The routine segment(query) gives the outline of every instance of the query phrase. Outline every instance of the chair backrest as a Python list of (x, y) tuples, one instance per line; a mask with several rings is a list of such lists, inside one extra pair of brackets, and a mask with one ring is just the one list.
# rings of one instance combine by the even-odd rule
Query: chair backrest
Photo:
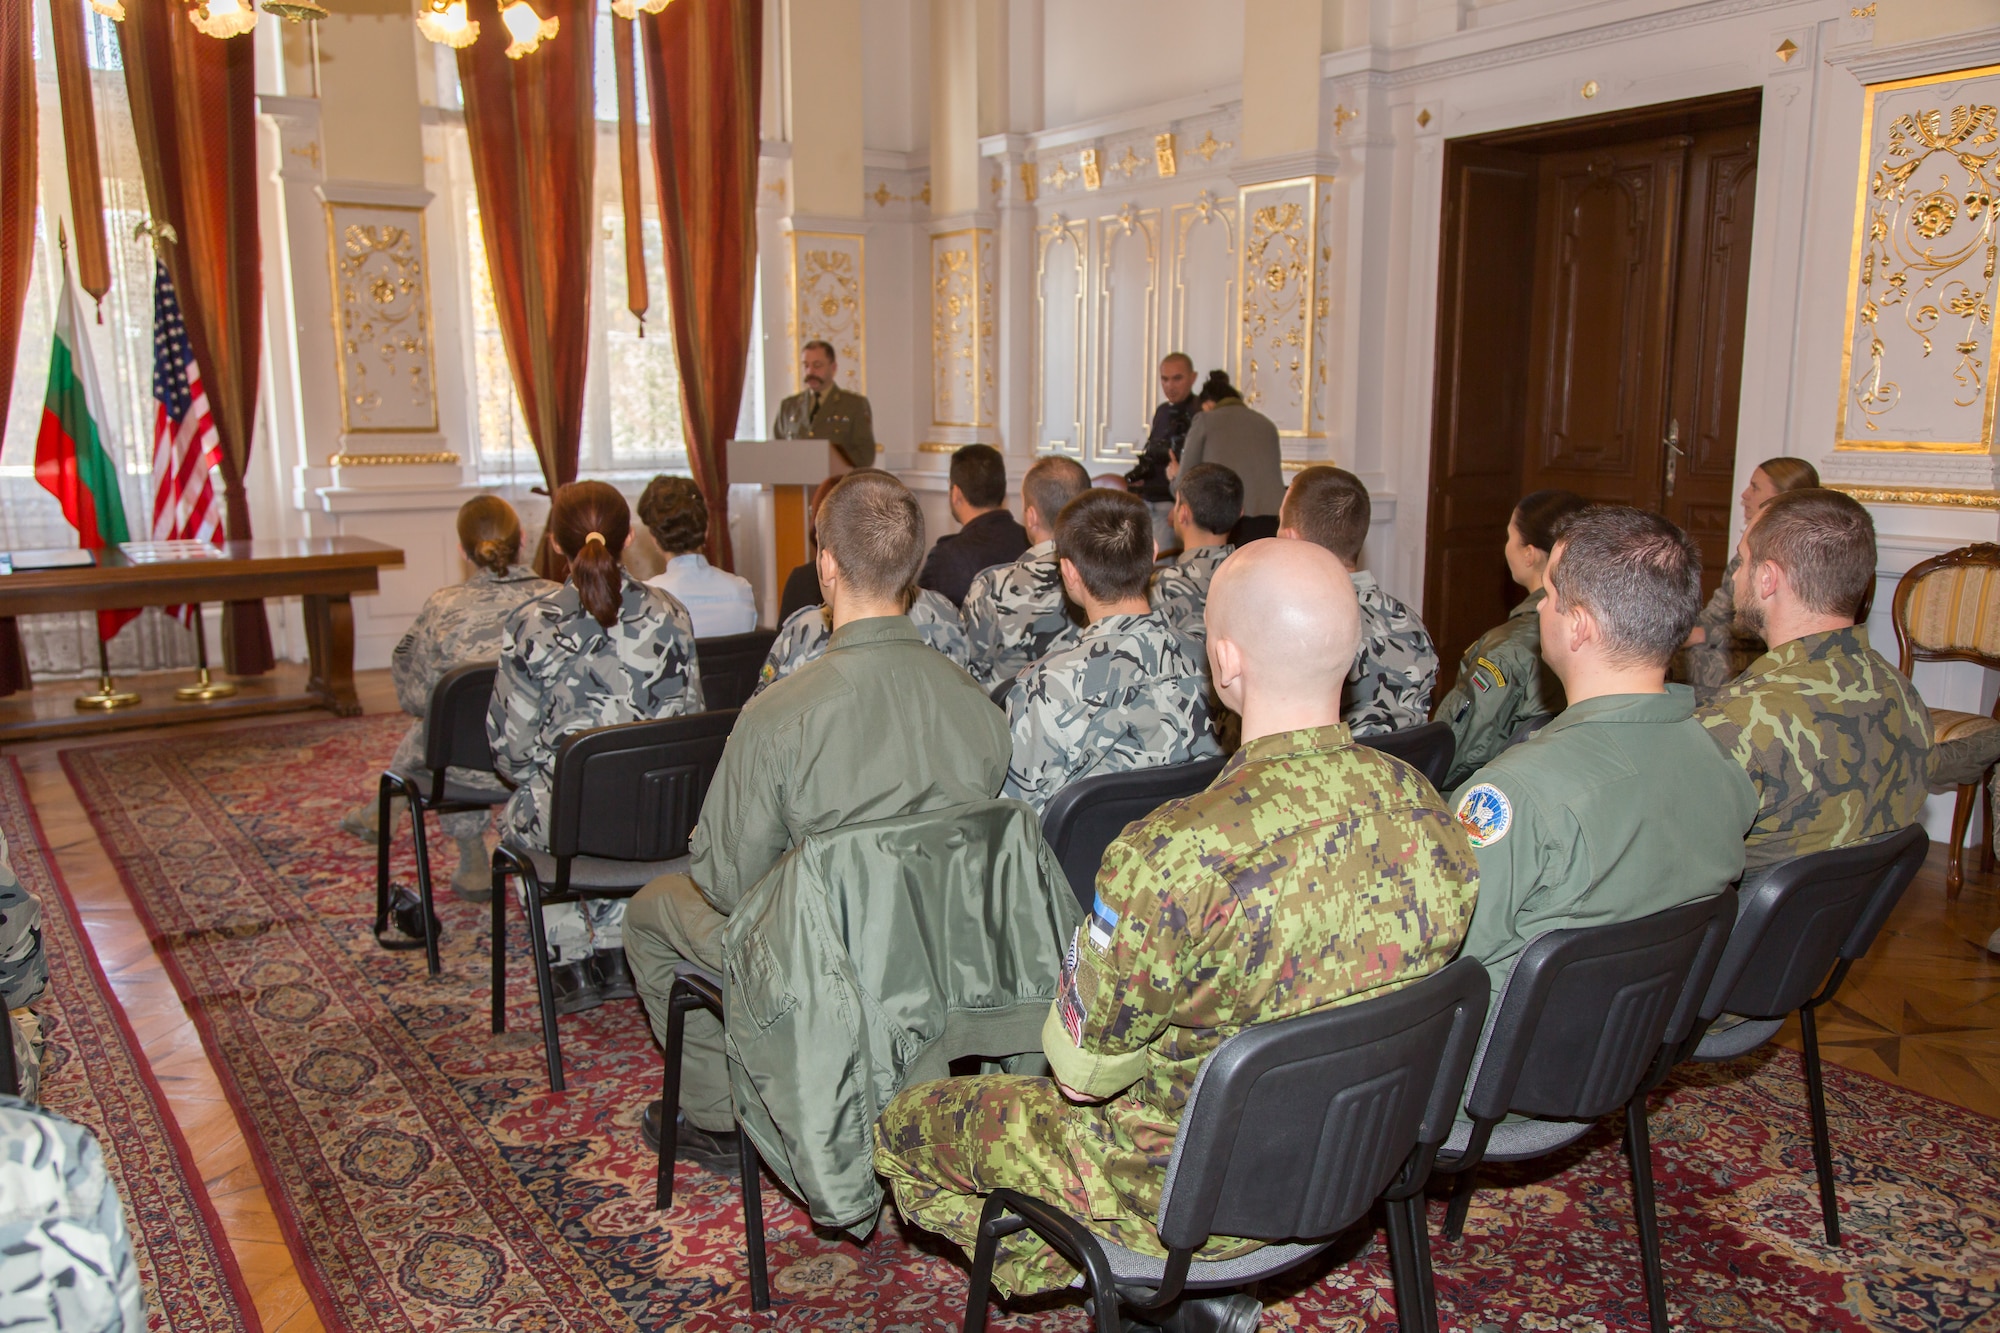
[(1753, 1018), (1776, 1018), (1794, 1011), (1812, 999), (1838, 963), (1862, 957), (1922, 863), (1928, 850), (1928, 834), (1915, 825), (1867, 842), (1800, 857), (1776, 866), (1759, 884), (1746, 887), (1735, 928), (1701, 1007), (1700, 1016), (1710, 1022), (1725, 1011)]
[(1463, 957), (1428, 978), (1375, 997), (1245, 1029), (1224, 1041), (1203, 1065), (1185, 1108), (1161, 1197), (1157, 1227), (1162, 1242), (1174, 1249), (1199, 1247), (1213, 1234), (1275, 1240), (1332, 1236), (1366, 1213), (1415, 1151), (1430, 1152), (1448, 1134), (1485, 1014), (1489, 987), (1483, 967)]
[(495, 765), (485, 724), (497, 671), (496, 663), (488, 662), (458, 666), (446, 672), (433, 687), (426, 720), (425, 766), (439, 775), (449, 766), (491, 772)]
[(607, 726), (565, 737), (558, 751), (551, 787), (550, 852), (560, 860), (576, 856), (637, 861), (669, 860), (683, 855), (738, 713), (734, 709)]
[(695, 653), (701, 677), (705, 705), (711, 712), (741, 708), (754, 690), (764, 662), (775, 639), (775, 631), (760, 629), (742, 634), (695, 640)]
[(1629, 922), (1552, 931), (1536, 937), (1520, 955), (1504, 989), (1466, 1101), (1466, 1111), (1479, 1120), (1496, 1120), (1511, 1112), (1556, 1119), (1594, 1119), (1626, 1104), (1666, 1047), (1679, 1045), (1691, 1030), (1736, 914), (1734, 889)]
[(1501, 748), (1502, 752), (1530, 740), (1542, 729), (1555, 719), (1553, 714), (1539, 713), (1526, 718), (1515, 728)]
[(1042, 834), (1057, 855), (1074, 894), (1087, 911), (1094, 902), (1094, 883), (1105, 851), (1130, 823), (1147, 815), (1165, 803), (1204, 791), (1220, 772), (1226, 760), (1219, 757), (1182, 764), (1098, 775), (1072, 783), (1058, 792), (1042, 813)]
[(1900, 670), (1908, 676), (1916, 661), (1964, 660), (2000, 670), (2000, 545), (1979, 542), (1914, 564), (1899, 580), (1892, 601), (1892, 621), (1898, 642)]
[(1448, 721), (1439, 720), (1411, 728), (1360, 738), (1360, 743), (1397, 758), (1417, 769), (1435, 787), (1441, 787), (1455, 755), (1455, 738)]

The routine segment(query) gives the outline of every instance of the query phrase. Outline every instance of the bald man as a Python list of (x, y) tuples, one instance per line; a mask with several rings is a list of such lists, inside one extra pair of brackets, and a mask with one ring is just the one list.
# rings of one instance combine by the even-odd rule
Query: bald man
[[(1003, 1186), (1057, 1203), (1103, 1238), (1144, 1254), (1165, 1254), (1153, 1225), (1179, 1118), (1203, 1060), (1235, 1032), (1418, 979), (1446, 965), (1466, 934), (1475, 901), (1476, 860), (1467, 835), (1440, 796), (1414, 768), (1354, 742), (1341, 717), (1341, 691), (1361, 633), (1357, 597), (1346, 570), (1330, 552), (1305, 542), (1258, 542), (1235, 552), (1216, 571), (1205, 608), (1206, 642), (1214, 687), (1241, 719), (1243, 744), (1206, 792), (1166, 805), (1128, 828), (1103, 857), (1093, 911), (1074, 937), (1042, 1040), (1054, 1077), (981, 1076), (914, 1085), (890, 1102), (877, 1127), (875, 1162), (906, 1217), (972, 1250), (984, 1194)], [(1077, 1270), (1025, 1231), (1002, 1239), (994, 1284), (1019, 1296), (1071, 1285)], [(1184, 1302), (1168, 1328), (1254, 1329), (1259, 1303), (1239, 1294)], [(1250, 1252), (1261, 1242), (1217, 1237), (1198, 1257), (1209, 1262)]]

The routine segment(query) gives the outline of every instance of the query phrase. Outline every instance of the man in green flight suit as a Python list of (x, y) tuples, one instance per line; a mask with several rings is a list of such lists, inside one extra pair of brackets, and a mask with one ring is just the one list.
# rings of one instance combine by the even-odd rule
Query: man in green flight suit
[(775, 439), (825, 440), (833, 446), (850, 469), (872, 467), (877, 452), (868, 397), (839, 387), (834, 381), (839, 369), (833, 345), (820, 339), (805, 343), (801, 355), (803, 391), (783, 399), (771, 433)]
[[(1042, 1037), (1054, 1079), (995, 1075), (918, 1084), (895, 1097), (877, 1125), (875, 1162), (906, 1216), (972, 1250), (984, 1194), (1005, 1186), (1061, 1204), (1098, 1234), (1135, 1251), (1164, 1254), (1153, 1224), (1180, 1116), (1203, 1060), (1236, 1031), (1402, 985), (1442, 968), (1457, 952), (1476, 894), (1469, 841), (1433, 788), (1408, 765), (1355, 743), (1341, 719), (1341, 691), (1361, 633), (1356, 591), (1340, 561), (1312, 543), (1268, 541), (1240, 548), (1214, 574), (1204, 617), (1214, 687), (1242, 720), (1243, 745), (1205, 793), (1167, 804), (1128, 828), (1104, 855), (1092, 914), (1076, 931)], [(1076, 1271), (1030, 1233), (1003, 1239), (993, 1280), (1003, 1293), (1022, 1295), (1070, 1285)], [(1241, 1294), (1182, 1302), (1169, 1328), (1254, 1329), (1260, 1305)], [(1212, 1261), (1253, 1251), (1260, 1242), (1218, 1237), (1199, 1256)]]
[(1475, 773), (1456, 799), (1456, 811), (1478, 853), (1479, 897), (1465, 951), (1486, 965), (1496, 998), (1526, 944), (1548, 930), (1626, 922), (1722, 892), (1743, 872), (1743, 835), (1756, 813), (1757, 799), (1740, 767), (1722, 755), (1693, 716), (1692, 690), (1665, 682), (1667, 667), (1700, 609), (1700, 560), (1695, 546), (1678, 527), (1656, 514), (1621, 506), (1597, 506), (1573, 515), (1554, 540), (1539, 617), (1542, 656), (1561, 681), (1569, 707), (1529, 741), (1509, 748)]

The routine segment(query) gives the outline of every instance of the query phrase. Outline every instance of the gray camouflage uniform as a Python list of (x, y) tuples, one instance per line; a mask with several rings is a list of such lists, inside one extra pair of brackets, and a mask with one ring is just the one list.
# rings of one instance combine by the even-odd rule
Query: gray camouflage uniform
[[(817, 603), (794, 612), (779, 629), (751, 697), (761, 694), (767, 687), (821, 656), (826, 650), (830, 635), (830, 611)], [(942, 594), (930, 589), (920, 589), (907, 614), (924, 642), (962, 668), (969, 664), (969, 647), (956, 610)]]
[(1209, 585), (1217, 568), (1237, 548), (1232, 544), (1224, 543), (1183, 553), (1174, 564), (1154, 572), (1150, 586), (1150, 603), (1153, 609), (1163, 615), (1170, 626), (1198, 646), (1205, 641), (1204, 611)]
[[(540, 578), (525, 566), (515, 565), (498, 574), (481, 568), (466, 582), (434, 591), (392, 653), (392, 677), (400, 707), (415, 720), (400, 742), (389, 766), (398, 773), (423, 772), (427, 712), (432, 691), (445, 673), (460, 665), (497, 659), (507, 619), (522, 603), (555, 591), (558, 585)], [(485, 810), (442, 815), (439, 820), (447, 835), (462, 842), (482, 835), (490, 816)], [(505, 795), (508, 787), (491, 773), (454, 767), (448, 775), (452, 782), (476, 789)]]
[(31, 1012), (11, 1018), (11, 1011), (24, 1011), (47, 989), (48, 971), (40, 929), (41, 913), (39, 901), (22, 886), (12, 869), (5, 837), (0, 834), (0, 1001), (10, 1014), (9, 1033), (12, 1042), (21, 1095), (31, 1103), (37, 1099), (40, 1073), (39, 1029)]
[(1222, 753), (1211, 726), (1206, 676), (1189, 654), (1184, 641), (1160, 612), (1106, 616), (1079, 631), (1075, 643), (1052, 651), (1016, 676), (1005, 698), (1013, 751), (1002, 795), (1026, 801), (1039, 812), (1067, 785), (1088, 776), (1182, 763)]
[(1052, 541), (1034, 544), (1013, 564), (990, 568), (975, 576), (960, 613), (972, 654), (968, 669), (976, 681), (989, 688), (1018, 674), (1022, 668), (1046, 654), (1060, 634), (1073, 626)]
[(15, 1098), (0, 1097), (0, 1321), (10, 1333), (144, 1333), (146, 1322), (138, 1270), (120, 1201), (97, 1142), (88, 1130), (52, 1113), (32, 1111)]
[[(670, 594), (625, 576), (618, 618), (608, 632), (584, 609), (576, 587), (567, 584), (518, 608), (505, 625), (487, 728), (497, 768), (517, 788), (500, 815), (505, 837), (542, 850), (548, 846), (549, 798), (556, 753), (562, 740), (571, 734), (608, 725), (678, 716), (704, 710), (690, 615)], [(549, 906), (543, 911), (549, 946), (559, 962), (583, 962), (592, 951), (621, 948), (625, 899), (602, 899)]]
[(1381, 588), (1371, 571), (1356, 570), (1350, 572), (1361, 610), (1362, 634), (1356, 658), (1347, 678), (1342, 719), (1357, 738), (1424, 725), (1429, 720), (1431, 700), (1438, 674), (1439, 658), (1432, 639), (1416, 614), (1404, 603)]

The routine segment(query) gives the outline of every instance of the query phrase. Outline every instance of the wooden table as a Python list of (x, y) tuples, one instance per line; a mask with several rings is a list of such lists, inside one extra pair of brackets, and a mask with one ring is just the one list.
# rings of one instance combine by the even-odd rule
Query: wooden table
[[(231, 541), (217, 558), (136, 563), (116, 548), (94, 552), (91, 566), (19, 571), (0, 577), (0, 616), (251, 600), (291, 596), (303, 597), (310, 667), (306, 696), (288, 701), (290, 707), (314, 703), (345, 717), (362, 711), (354, 686), (352, 593), (377, 591), (379, 569), (403, 565), (403, 552), (396, 548), (358, 537)], [(14, 728), (0, 724), (0, 737), (11, 739)], [(102, 719), (115, 725), (120, 719), (114, 714)], [(266, 699), (266, 709), (281, 701)]]

